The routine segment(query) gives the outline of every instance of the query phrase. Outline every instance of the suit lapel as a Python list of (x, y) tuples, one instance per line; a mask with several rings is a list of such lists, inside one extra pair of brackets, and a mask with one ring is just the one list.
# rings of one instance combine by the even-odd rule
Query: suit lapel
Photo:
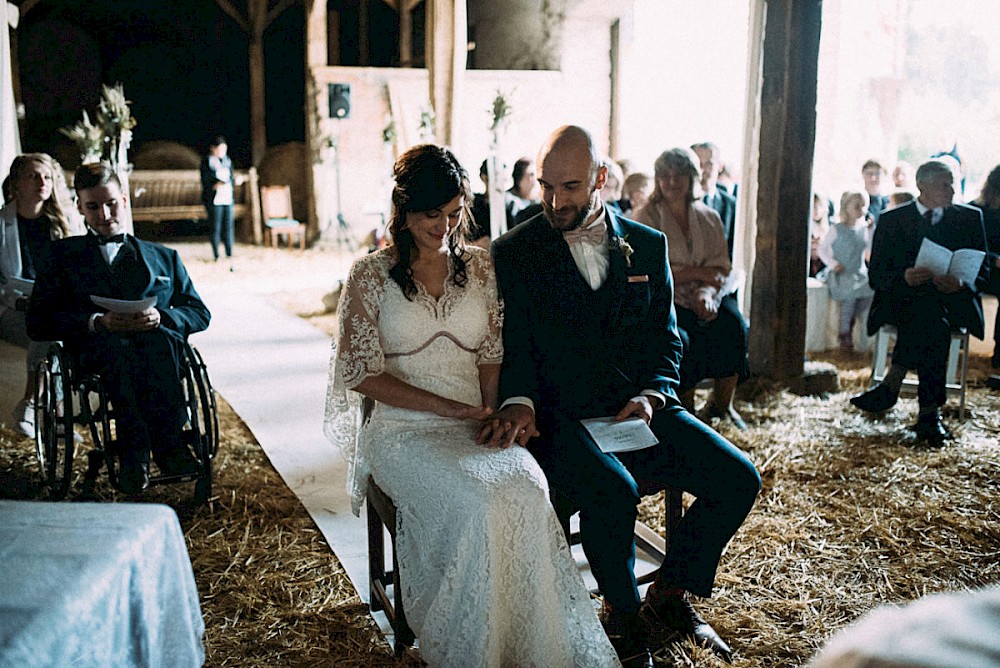
[(609, 267), (607, 281), (610, 294), (610, 302), (608, 316), (604, 325), (604, 333), (611, 338), (615, 334), (617, 325), (621, 319), (621, 312), (627, 284), (627, 275), (624, 254), (613, 249), (610, 239), (624, 236), (619, 222), (616, 216), (606, 208), (608, 231), (609, 257)]

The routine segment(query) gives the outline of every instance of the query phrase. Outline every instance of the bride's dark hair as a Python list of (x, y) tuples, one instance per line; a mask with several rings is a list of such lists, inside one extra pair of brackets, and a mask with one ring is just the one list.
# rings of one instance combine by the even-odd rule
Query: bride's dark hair
[(389, 229), (397, 256), (397, 262), (388, 273), (398, 284), (407, 298), (411, 300), (417, 291), (413, 278), (411, 260), (415, 246), (412, 233), (406, 224), (407, 214), (428, 212), (444, 206), (457, 196), (462, 196), (462, 209), (458, 225), (448, 237), (449, 256), (454, 268), (451, 280), (457, 287), (465, 286), (467, 279), (465, 245), (470, 218), (471, 186), (466, 172), (457, 159), (447, 148), (429, 144), (415, 146), (403, 153), (395, 163), (393, 173), (395, 183), (392, 193), (392, 211), (389, 223)]

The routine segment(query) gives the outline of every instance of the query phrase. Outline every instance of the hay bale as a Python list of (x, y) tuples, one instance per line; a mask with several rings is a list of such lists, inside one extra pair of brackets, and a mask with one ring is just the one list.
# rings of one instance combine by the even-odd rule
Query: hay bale
[(791, 393), (801, 396), (823, 396), (841, 391), (840, 390), (838, 371), (837, 367), (830, 363), (824, 362), (805, 362), (802, 376), (791, 380), (788, 388)]
[(180, 143), (169, 141), (151, 141), (143, 144), (136, 152), (132, 160), (135, 170), (176, 170), (198, 169), (200, 164), (201, 156), (193, 149)]

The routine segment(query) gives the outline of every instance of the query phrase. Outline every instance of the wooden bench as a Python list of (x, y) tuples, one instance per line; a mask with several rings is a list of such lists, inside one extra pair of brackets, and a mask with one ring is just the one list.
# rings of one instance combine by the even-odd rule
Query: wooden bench
[[(133, 220), (157, 224), (163, 221), (178, 220), (207, 220), (207, 213), (201, 199), (202, 190), (199, 170), (135, 170), (129, 176)], [(234, 187), (234, 221), (243, 221), (240, 236), (257, 244), (262, 242), (258, 179), (256, 168), (247, 170), (235, 170), (236, 179), (243, 181)], [(246, 224), (250, 225), (250, 234), (246, 229)]]

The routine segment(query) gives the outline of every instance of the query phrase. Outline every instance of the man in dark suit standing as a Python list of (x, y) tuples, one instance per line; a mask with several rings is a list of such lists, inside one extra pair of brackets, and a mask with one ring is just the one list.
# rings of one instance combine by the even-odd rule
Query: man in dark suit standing
[[(540, 150), (537, 163), (544, 211), (493, 242), (499, 290), (505, 302), (504, 357), (500, 381), (501, 409), (480, 433), (480, 441), (495, 446), (516, 443), (527, 446), (543, 468), (553, 491), (579, 509), (583, 546), (607, 605), (605, 627), (627, 665), (651, 665), (646, 630), (639, 615), (641, 601), (635, 580), (633, 527), (640, 498), (638, 481), (658, 482), (691, 492), (697, 499), (671, 536), (669, 552), (646, 599), (649, 616), (728, 657), (730, 648), (692, 608), (687, 593), (710, 597), (720, 554), (753, 506), (761, 481), (751, 461), (738, 449), (681, 407), (677, 394), (682, 343), (677, 331), (665, 238), (660, 232), (620, 217), (602, 205), (599, 194), (607, 175), (588, 131), (573, 125), (557, 129)], [(604, 416), (637, 417), (648, 423), (660, 443), (640, 450), (609, 455), (580, 435), (580, 419)]]
[(868, 333), (873, 336), (882, 325), (891, 324), (897, 328), (898, 334), (890, 368), (881, 384), (851, 399), (852, 404), (865, 411), (882, 412), (896, 403), (907, 370), (916, 369), (919, 380), (918, 394), (919, 412), (915, 429), (918, 439), (939, 446), (950, 436), (941, 422), (938, 409), (946, 402), (946, 370), (951, 331), (963, 327), (980, 339), (984, 334), (984, 318), (979, 293), (986, 276), (985, 268), (974, 283), (968, 285), (951, 275), (934, 275), (928, 267), (914, 267), (922, 243), (925, 238), (953, 251), (964, 247), (987, 251), (982, 213), (976, 208), (951, 203), (954, 193), (954, 176), (948, 164), (933, 159), (918, 167), (916, 178), (919, 195), (913, 202), (885, 211), (880, 219), (874, 235), (869, 272), (870, 284), (875, 293), (868, 320)]
[[(99, 372), (115, 411), (118, 429), (116, 450), (120, 463), (119, 486), (124, 493), (137, 494), (148, 488), (150, 452), (163, 476), (197, 474), (199, 464), (180, 439), (183, 403), (177, 361), (187, 335), (206, 329), (211, 315), (195, 290), (176, 251), (123, 234), (128, 220), (126, 197), (116, 174), (106, 163), (82, 165), (74, 174), (78, 206), (91, 233), (55, 242), (49, 269), (38, 276), (27, 316), (27, 331), (35, 340), (61, 340), (77, 355), (83, 370)], [(154, 304), (137, 313), (122, 313), (96, 306), (91, 296), (127, 300), (154, 299)]]
[(719, 214), (725, 232), (730, 260), (732, 261), (735, 235), (735, 224), (736, 202), (735, 197), (718, 187), (718, 178), (723, 166), (720, 148), (712, 142), (703, 142), (690, 146), (699, 159), (701, 171), (701, 186), (703, 193), (703, 202)]

